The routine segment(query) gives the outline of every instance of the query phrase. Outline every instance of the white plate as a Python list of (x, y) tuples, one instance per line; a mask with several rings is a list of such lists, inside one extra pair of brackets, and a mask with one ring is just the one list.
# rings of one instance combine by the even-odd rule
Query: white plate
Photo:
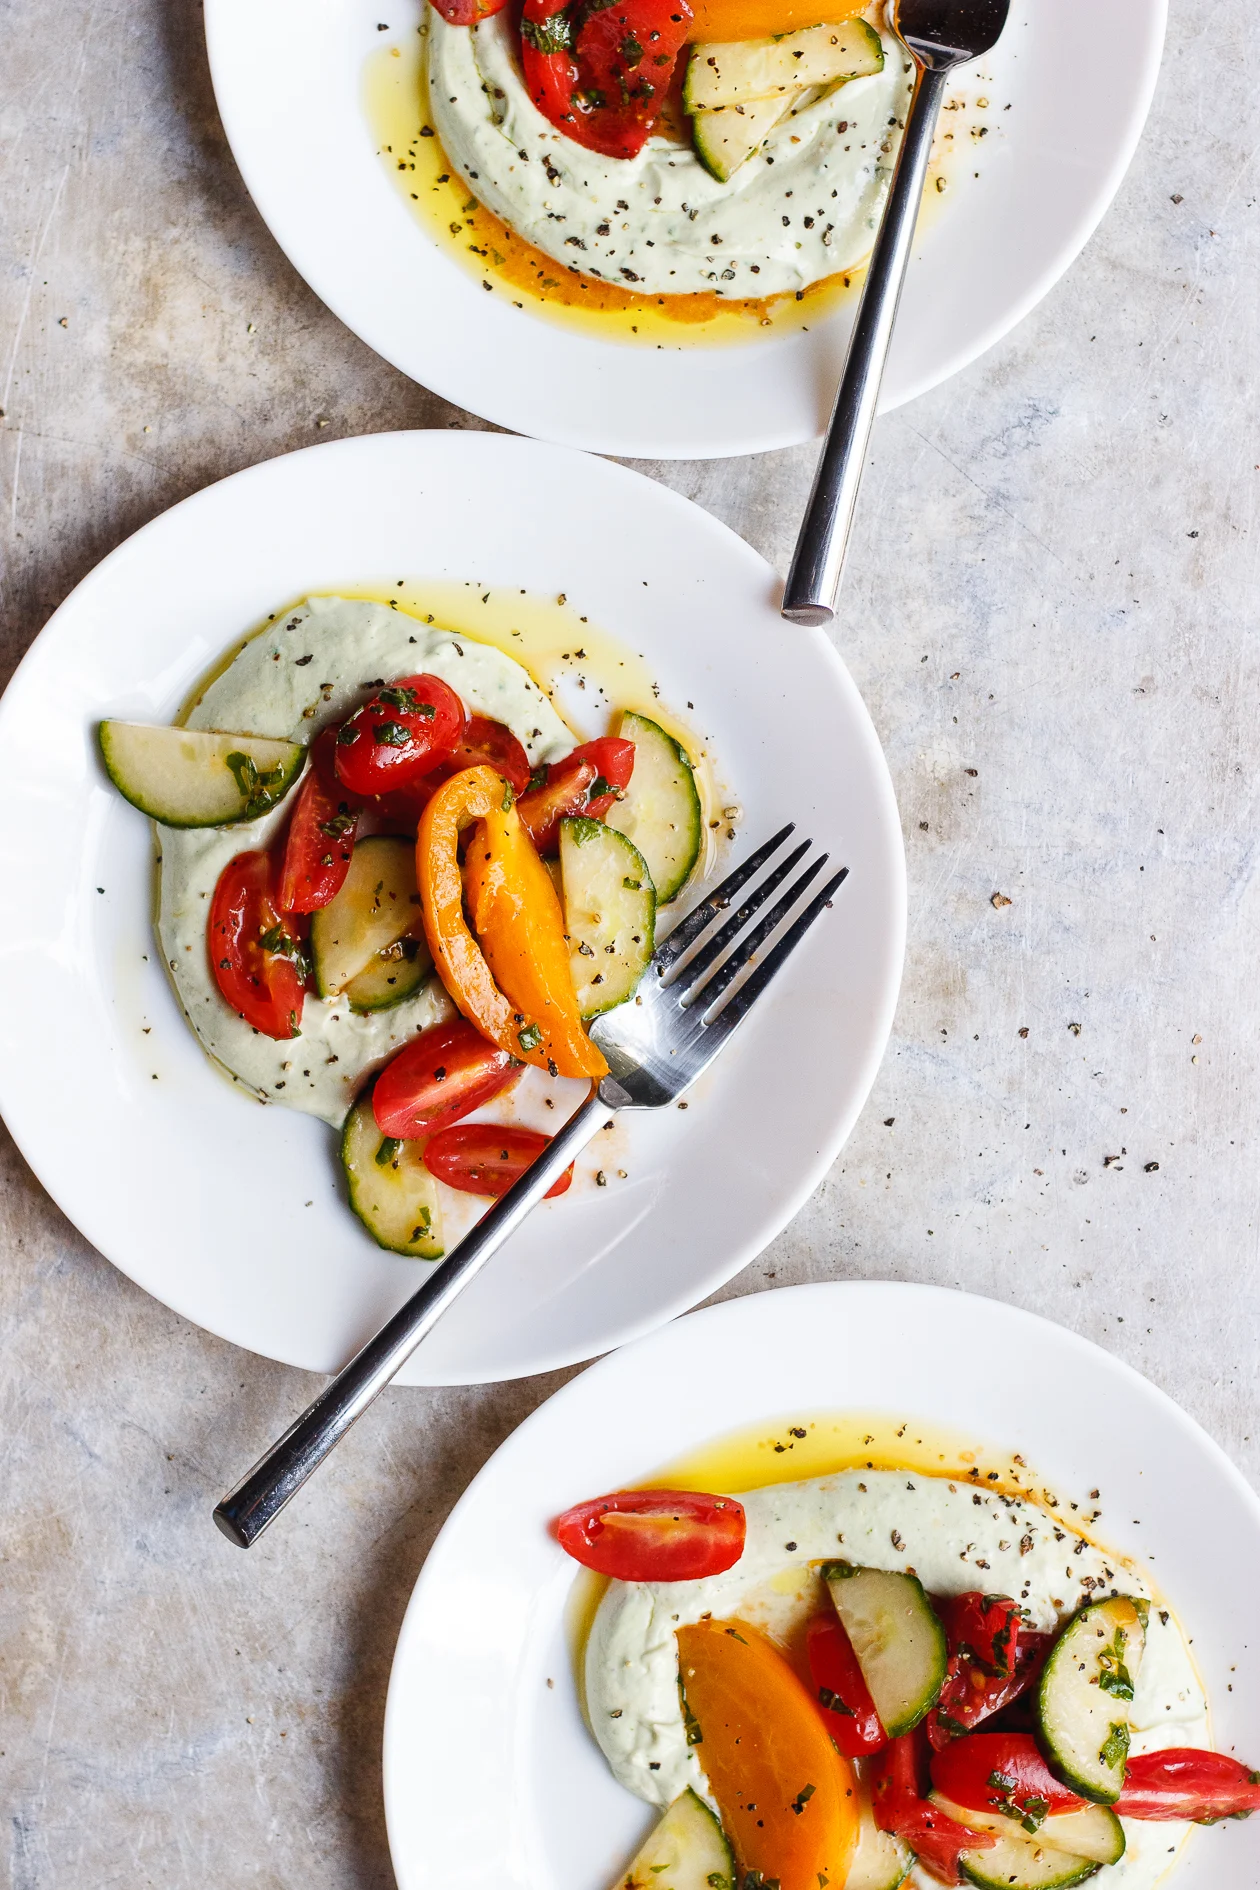
[(745, 847), (792, 818), (852, 869), (843, 893), (682, 1112), (623, 1117), (615, 1139), (628, 1179), (542, 1206), (413, 1358), (406, 1382), (475, 1382), (539, 1372), (607, 1350), (693, 1305), (747, 1263), (805, 1201), (846, 1139), (872, 1083), (890, 1030), (904, 946), (904, 859), (894, 795), (876, 735), (853, 683), (823, 635), (783, 625), (773, 571), (725, 527), (666, 489), (605, 461), (494, 434), (449, 432), (380, 435), (313, 448), (241, 473), (175, 507), (116, 550), (73, 593), (35, 642), (0, 705), (0, 796), (17, 812), (0, 833), (0, 1110), (33, 1169), (82, 1233), (142, 1286), (195, 1322), (250, 1349), (317, 1371), (335, 1370), (420, 1282), (420, 1265), (377, 1249), (340, 1198), (333, 1132), (310, 1117), (249, 1102), (213, 1073), (176, 1006), (149, 931), (152, 872), (148, 825), (109, 787), (97, 758), (93, 727), (105, 714), (166, 721), (210, 664), (257, 621), (306, 593), (404, 576), (567, 593), (570, 608), (648, 657), (663, 693), (712, 743), (724, 777), (746, 807)]
[[(573, 1681), (571, 1629), (565, 1617), (576, 1570), (548, 1534), (548, 1521), (579, 1499), (633, 1483), (715, 1436), (769, 1419), (768, 1429), (840, 1409), (918, 1419), (1024, 1458), (1066, 1503), (1102, 1489), (1106, 1545), (1152, 1564), (1149, 1573), (1189, 1634), (1210, 1702), (1216, 1746), (1255, 1760), (1260, 1753), (1260, 1642), (1255, 1632), (1255, 1571), (1260, 1555), (1260, 1503), (1217, 1446), (1161, 1392), (1120, 1362), (1060, 1327), (994, 1302), (923, 1285), (827, 1284), (767, 1292), (699, 1312), (598, 1364), (553, 1396), (499, 1448), (456, 1506), (428, 1557), (403, 1623), (392, 1674), (385, 1727), (384, 1786), (392, 1858), (400, 1890), (610, 1890), (654, 1815), (616, 1784), (583, 1724)], [(1252, 1890), (1260, 1876), (1260, 1819), (1193, 1834), (1173, 1879), (1177, 1890)]]
[[(421, 228), (384, 168), (363, 102), (364, 63), (386, 42), (413, 34), (424, 0), (205, 0), (206, 29), (217, 102), (234, 155), (261, 214), (293, 264), (340, 319), (396, 367), (466, 408), (513, 430), (608, 453), (652, 457), (716, 457), (784, 447), (816, 436), (825, 421), (851, 323), (850, 308), (819, 322), (811, 332), (728, 347), (657, 352), (573, 332), (514, 309), (461, 270)], [(882, 400), (890, 409), (946, 379), (996, 342), (1042, 298), (1081, 251), (1117, 190), (1149, 109), (1163, 41), (1167, 0), (1015, 0), (1002, 43), (980, 70), (994, 74), (974, 164), (926, 230), (911, 268)]]

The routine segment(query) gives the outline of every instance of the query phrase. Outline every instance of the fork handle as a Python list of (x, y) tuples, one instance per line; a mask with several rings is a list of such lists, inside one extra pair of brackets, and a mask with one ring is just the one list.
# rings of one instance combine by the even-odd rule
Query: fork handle
[(524, 1219), (611, 1112), (592, 1085), (591, 1093), (553, 1138), (548, 1147), (458, 1245), (452, 1257), (435, 1269), (426, 1282), (355, 1356), (215, 1509), (214, 1522), (228, 1539), (244, 1549), (250, 1547), (395, 1375), (457, 1296)]
[(832, 620), (865, 457), (911, 249), (948, 68), (919, 66), (887, 205), (868, 270), (852, 338), (785, 589), (782, 617), (804, 625), (822, 625)]

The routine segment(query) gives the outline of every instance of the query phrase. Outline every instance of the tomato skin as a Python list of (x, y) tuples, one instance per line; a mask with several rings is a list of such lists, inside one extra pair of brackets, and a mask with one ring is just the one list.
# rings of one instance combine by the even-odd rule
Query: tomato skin
[(335, 770), (335, 730), (324, 730), (312, 746), (310, 765), (301, 787), (287, 829), (278, 896), (281, 909), (287, 913), (310, 913), (329, 904), (346, 879), (358, 823), (359, 802), (338, 781)]
[(383, 1135), (407, 1140), (430, 1136), (488, 1102), (515, 1082), (522, 1065), (461, 1018), (430, 1028), (404, 1047), (378, 1075), (372, 1094), (372, 1106), (376, 1122)]
[(337, 731), (335, 747), (337, 775), (344, 786), (363, 797), (388, 793), (432, 771), (451, 757), (465, 730), (464, 708), (453, 690), (435, 676), (416, 675), (401, 678), (381, 690)]
[[(488, 1122), (444, 1128), (427, 1142), (424, 1153), (425, 1164), (436, 1178), (456, 1190), (500, 1199), (546, 1149), (552, 1138), (540, 1132)], [(567, 1191), (572, 1181), (572, 1164), (547, 1191), (548, 1200)]]
[(521, 49), (524, 75), (532, 100), (545, 117), (576, 142), (610, 157), (633, 158), (642, 149), (660, 114), (693, 13), (685, 0), (614, 0), (612, 5), (592, 11), (578, 3), (556, 4), (556, 0), (524, 0)]
[(962, 1882), (958, 1859), (963, 1850), (992, 1848), (997, 1841), (993, 1833), (975, 1831), (953, 1820), (926, 1801), (922, 1795), (927, 1747), (919, 1728), (893, 1741), (884, 1751), (871, 1759), (869, 1773), (874, 1821), (880, 1829), (901, 1837), (915, 1851), (918, 1861), (941, 1882), (952, 1885)]
[(1173, 1748), (1132, 1757), (1127, 1762), (1125, 1784), (1113, 1808), (1118, 1816), (1157, 1821), (1171, 1820), (1210, 1823), (1228, 1817), (1243, 1818), (1260, 1809), (1260, 1775), (1229, 1755), (1198, 1749)]
[(436, 9), (448, 24), (460, 26), (473, 26), (497, 12), (506, 4), (506, 0), (433, 0)]
[(732, 1497), (660, 1489), (619, 1492), (577, 1504), (558, 1518), (553, 1528), (562, 1549), (585, 1567), (613, 1578), (629, 1581), (677, 1581), (698, 1579), (725, 1571), (739, 1560), (745, 1542), (746, 1520), (742, 1505)]
[(1020, 1609), (1015, 1601), (1006, 1597), (985, 1596), (976, 1590), (941, 1601), (937, 1609), (952, 1646), (966, 1652), (993, 1674), (1005, 1676), (1013, 1672), (1016, 1641), (1021, 1621)]
[(516, 796), (521, 797), (528, 789), (532, 769), (525, 749), (511, 730), (503, 723), (475, 714), (469, 717), (461, 740), (443, 770), (445, 776), (473, 766), (486, 765), (494, 769), (508, 782)]
[(1017, 1808), (1022, 1815), (1029, 1809), (1027, 1800), (1042, 1801), (1030, 1808), (1042, 1817), (1082, 1809), (1087, 1802), (1061, 1783), (1049, 1769), (1031, 1733), (974, 1733), (955, 1740), (931, 1759), (931, 1775), (934, 1786), (956, 1804), (970, 1810), (1004, 1813)]
[(558, 852), (560, 819), (577, 815), (601, 820), (630, 783), (634, 762), (634, 744), (619, 738), (605, 737), (579, 746), (565, 759), (548, 767), (545, 782), (520, 798), (516, 809), (538, 852), (548, 857)]
[[(940, 1602), (940, 1615), (948, 1636), (949, 1662), (940, 1697), (925, 1721), (928, 1740), (937, 1751), (1011, 1704), (1034, 1685), (1055, 1637), (1026, 1629), (1020, 1620), (1011, 1621), (1011, 1610), (1018, 1617), (1017, 1605), (1006, 1598), (987, 1598), (974, 1592)], [(995, 1672), (981, 1663), (986, 1654), (992, 1664), (1004, 1659), (1010, 1664), (1006, 1672)], [(1013, 1626), (1014, 1650), (1012, 1659), (1010, 1639), (1003, 1630), (1008, 1625)]]
[(890, 1743), (868, 1690), (850, 1640), (842, 1623), (834, 1613), (813, 1618), (807, 1632), (807, 1659), (819, 1711), (838, 1750), (848, 1758), (861, 1757), (881, 1750)]
[(211, 903), (207, 933), (209, 964), (217, 987), (229, 1007), (260, 1033), (281, 1041), (299, 1036), (306, 975), (291, 956), (266, 949), (260, 941), (272, 932), (296, 951), (301, 948), (279, 913), (274, 864), (267, 852), (257, 851), (236, 855), (221, 872)]

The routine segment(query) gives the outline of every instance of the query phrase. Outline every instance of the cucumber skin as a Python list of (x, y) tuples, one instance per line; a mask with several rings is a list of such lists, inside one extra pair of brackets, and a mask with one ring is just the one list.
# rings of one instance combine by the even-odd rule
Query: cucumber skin
[(371, 1113), (370, 1091), (358, 1098), (347, 1114), (339, 1143), (339, 1155), (346, 1181), (349, 1206), (377, 1245), (387, 1251), (412, 1260), (438, 1261), (443, 1257), (444, 1250), (440, 1242), (440, 1216), (436, 1233), (431, 1218), (428, 1238), (414, 1246), (398, 1244), (385, 1238), (360, 1203), (360, 1184), (351, 1155), (352, 1138), (365, 1112)]
[[(125, 800), (148, 818), (173, 830), (190, 831), (236, 825), (259, 819), (279, 805), (291, 790), (301, 774), (308, 753), (301, 744), (287, 743), (295, 752), (285, 778), (274, 794), (269, 794), (265, 806), (252, 809), (246, 802), (237, 813), (210, 820), (166, 818), (152, 805), (139, 798), (131, 791), (112, 754), (111, 731), (114, 727), (133, 727), (114, 718), (104, 720), (97, 726), (97, 741), (103, 765), (111, 782)], [(209, 734), (214, 740), (223, 739), (218, 731), (181, 730), (177, 732), (188, 735)], [(279, 744), (284, 738), (233, 737), (242, 744), (259, 739), (274, 740)]]
[[(976, 1886), (978, 1890), (1020, 1890), (1017, 1880), (1013, 1880), (1009, 1875), (997, 1876), (985, 1873), (982, 1866), (968, 1863), (965, 1852), (959, 1859), (959, 1868), (965, 1880)], [(1103, 1866), (1082, 1859), (1080, 1867), (1074, 1871), (1068, 1869), (1061, 1877), (1053, 1879), (1053, 1890), (1068, 1890), (1096, 1875)], [(975, 1855), (982, 1857), (989, 1853), (981, 1852)]]
[[(1061, 1632), (1043, 1668), (1035, 1696), (1035, 1722), (1037, 1742), (1052, 1772), (1079, 1796), (1092, 1803), (1109, 1807), (1117, 1801), (1123, 1788), (1124, 1772), (1123, 1767), (1114, 1791), (1106, 1791), (1081, 1776), (1063, 1759), (1046, 1727), (1047, 1705), (1047, 1689), (1052, 1684), (1055, 1671), (1061, 1659), (1071, 1659), (1063, 1650), (1074, 1628), (1095, 1609), (1107, 1606), (1108, 1602), (1093, 1602), (1080, 1609)], [(1142, 1622), (1144, 1604), (1141, 1598), (1123, 1597), (1131, 1601)]]
[[(868, 55), (873, 62), (867, 72), (845, 75), (841, 83), (852, 77), (870, 76), (883, 70), (885, 63), (883, 44), (876, 30), (866, 20), (856, 17), (842, 23), (845, 29), (852, 29), (858, 37), (866, 39)], [(696, 88), (693, 77), (703, 62), (703, 58), (711, 49), (709, 44), (695, 45), (688, 58), (683, 90), (683, 109), (690, 115), (726, 104), (723, 100), (709, 106), (696, 101)], [(817, 31), (816, 27), (795, 30), (791, 33), (766, 36), (764, 41), (728, 42), (734, 44), (781, 43), (801, 32)], [(793, 88), (789, 85), (778, 89), (786, 101)]]
[[(684, 864), (675, 870), (671, 878), (653, 875), (658, 908), (669, 903), (679, 894), (694, 870), (701, 849), (703, 834), (703, 818), (699, 792), (696, 786), (694, 767), (682, 746), (657, 723), (634, 711), (625, 711), (620, 719), (619, 732), (624, 738), (633, 740), (636, 725), (650, 732), (650, 738), (666, 745), (683, 771), (681, 777), (689, 791), (689, 812), (692, 824), (691, 851)], [(622, 802), (613, 805), (605, 823), (622, 833), (616, 817), (620, 807), (635, 796), (634, 774)]]

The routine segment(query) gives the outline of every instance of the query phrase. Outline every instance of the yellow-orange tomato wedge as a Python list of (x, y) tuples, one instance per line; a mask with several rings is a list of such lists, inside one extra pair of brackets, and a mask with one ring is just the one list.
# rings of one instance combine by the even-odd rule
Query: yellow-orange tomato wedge
[(606, 1062), (583, 1028), (573, 985), (563, 915), (552, 878), (535, 849), (510, 799), (500, 786), (499, 797), (476, 824), (466, 855), (464, 881), (468, 912), (495, 981), (512, 1005), (517, 1055), (563, 1076), (597, 1078), (607, 1073)]
[(752, 1871), (778, 1881), (782, 1890), (841, 1890), (851, 1865), (859, 1834), (859, 1801), (852, 1768), (832, 1744), (807, 1689), (770, 1641), (742, 1622), (709, 1619), (677, 1630), (681, 1682), (688, 1716), (701, 1736), (693, 1749), (719, 1807), (723, 1826), (735, 1849), (740, 1875)]
[(865, 11), (868, 0), (691, 0), (695, 20), (688, 30), (688, 38), (696, 43), (727, 42), (781, 35), (817, 25), (839, 23)]

